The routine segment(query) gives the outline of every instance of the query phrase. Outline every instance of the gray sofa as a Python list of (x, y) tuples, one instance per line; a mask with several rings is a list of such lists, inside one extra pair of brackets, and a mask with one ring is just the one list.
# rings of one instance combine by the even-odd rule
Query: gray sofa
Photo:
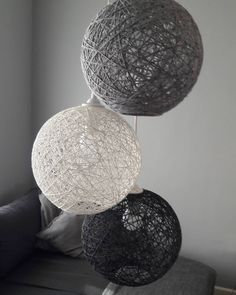
[(215, 273), (210, 267), (183, 257), (179, 258), (172, 269), (160, 280), (150, 285), (138, 288), (124, 287), (116, 288), (100, 275), (94, 271), (84, 258), (72, 258), (59, 253), (54, 253), (35, 249), (35, 235), (40, 229), (40, 204), (38, 198), (38, 191), (34, 190), (22, 198), (9, 205), (0, 208), (0, 295), (7, 295), (71, 295), (75, 294), (80, 295), (94, 295), (111, 294), (123, 295), (125, 294), (191, 295), (212, 295), (215, 282)]

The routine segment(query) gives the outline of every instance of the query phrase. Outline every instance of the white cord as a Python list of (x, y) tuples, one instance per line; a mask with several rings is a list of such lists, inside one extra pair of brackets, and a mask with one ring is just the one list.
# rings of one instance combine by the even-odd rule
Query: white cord
[(138, 129), (137, 131), (138, 127), (138, 117), (136, 116), (134, 116), (134, 129), (136, 136), (138, 131)]
[(91, 98), (86, 102), (87, 103), (82, 105), (84, 106), (88, 105), (92, 106), (103, 107), (103, 106), (98, 99), (94, 93), (91, 93)]

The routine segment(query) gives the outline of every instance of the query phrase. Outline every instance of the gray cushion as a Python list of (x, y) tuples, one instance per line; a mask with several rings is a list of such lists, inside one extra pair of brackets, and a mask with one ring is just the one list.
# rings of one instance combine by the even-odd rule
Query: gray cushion
[(47, 227), (53, 220), (56, 217), (60, 215), (61, 211), (62, 210), (58, 208), (47, 199), (43, 193), (41, 193), (39, 194), (39, 198), (41, 205), (41, 228), (43, 229)]
[(1, 295), (77, 295), (80, 293), (69, 292), (44, 288), (25, 285), (16, 284), (0, 282), (0, 285)]
[(18, 264), (26, 259), (33, 252), (35, 241), (35, 237), (36, 233), (40, 230), (40, 204), (38, 198), (37, 190), (34, 190), (25, 196), (7, 205), (0, 207), (0, 277), (4, 276)]
[(205, 265), (200, 263), (186, 258), (180, 257), (177, 261), (173, 267), (164, 277), (157, 281), (149, 285), (144, 286), (140, 287), (130, 287), (122, 286), (124, 287), (117, 286), (113, 284), (109, 284), (103, 294), (104, 295), (161, 295), (212, 295), (214, 288), (216, 276), (215, 271), (209, 267)]
[(64, 212), (62, 212), (59, 216), (54, 219), (49, 226), (40, 232), (37, 236), (40, 239), (46, 241), (48, 245), (61, 252), (67, 255), (74, 257), (80, 257), (83, 252), (82, 250), (81, 231), (84, 216), (77, 215)]
[(72, 292), (83, 295), (101, 295), (103, 291), (108, 283), (108, 281), (102, 278), (102, 276), (95, 272), (87, 262), (83, 259), (77, 259), (54, 253), (48, 253), (43, 251), (37, 253), (27, 262), (21, 265), (7, 276), (6, 280), (8, 283), (23, 284), (45, 288), (59, 290), (66, 292)]
[[(39, 194), (39, 198), (41, 206), (41, 231), (42, 231), (48, 227), (53, 221), (55, 218), (59, 216), (62, 210), (58, 208), (52, 203), (48, 200), (44, 194), (40, 192)], [(53, 247), (51, 243), (50, 245), (50, 241), (44, 240), (46, 239), (37, 238), (36, 245), (35, 244), (36, 248), (38, 248), (47, 251), (57, 252), (58, 250)]]

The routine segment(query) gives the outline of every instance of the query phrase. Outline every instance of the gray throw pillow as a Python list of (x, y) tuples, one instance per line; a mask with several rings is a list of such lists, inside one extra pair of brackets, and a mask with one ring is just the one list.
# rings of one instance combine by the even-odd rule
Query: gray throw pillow
[(0, 277), (3, 277), (17, 265), (25, 260), (33, 251), (35, 243), (35, 237), (36, 233), (40, 231), (40, 203), (38, 197), (38, 190), (34, 190), (25, 196), (7, 205), (0, 207)]
[(43, 229), (47, 227), (54, 219), (56, 217), (60, 215), (61, 211), (61, 210), (48, 200), (43, 193), (41, 193), (39, 194), (39, 198), (41, 205), (41, 228)]
[(74, 257), (78, 257), (82, 255), (81, 229), (84, 217), (78, 215), (62, 212), (59, 216), (54, 219), (48, 227), (40, 232), (37, 236), (40, 239), (47, 242), (49, 246), (67, 255)]

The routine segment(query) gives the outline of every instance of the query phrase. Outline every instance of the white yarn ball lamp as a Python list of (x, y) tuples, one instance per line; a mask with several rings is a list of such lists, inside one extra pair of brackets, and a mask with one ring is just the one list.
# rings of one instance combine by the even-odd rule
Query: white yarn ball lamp
[(117, 204), (124, 199), (134, 186), (140, 171), (141, 165), (141, 156), (139, 144), (136, 136), (133, 130), (124, 119), (123, 119), (116, 113), (107, 109), (99, 104), (93, 98), (92, 103), (67, 109), (57, 114), (48, 120), (43, 126), (39, 132), (33, 145), (32, 158), (32, 167), (34, 176), (38, 185), (47, 198), (58, 207), (65, 211), (80, 214), (95, 214), (106, 210)]

